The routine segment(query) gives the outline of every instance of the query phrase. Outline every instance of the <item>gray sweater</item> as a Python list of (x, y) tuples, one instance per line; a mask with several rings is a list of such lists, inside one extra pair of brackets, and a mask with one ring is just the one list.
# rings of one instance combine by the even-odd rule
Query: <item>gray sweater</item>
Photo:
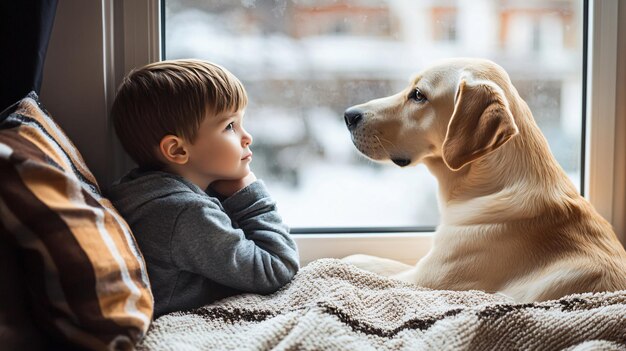
[(154, 318), (166, 313), (199, 307), (224, 297), (243, 292), (250, 292), (263, 294), (272, 293), (288, 283), (299, 269), (299, 260), (296, 246), (289, 234), (289, 230), (278, 215), (275, 204), (262, 181), (257, 181), (222, 201), (214, 194), (208, 194), (192, 183), (177, 175), (158, 171), (141, 172), (133, 170), (110, 188), (107, 196), (129, 224), (144, 256), (155, 300)]

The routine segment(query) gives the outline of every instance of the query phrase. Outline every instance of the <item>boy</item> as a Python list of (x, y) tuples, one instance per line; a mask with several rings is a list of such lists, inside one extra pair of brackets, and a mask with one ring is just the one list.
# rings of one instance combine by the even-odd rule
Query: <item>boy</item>
[(243, 128), (244, 110), (247, 104), (247, 95), (240, 81), (226, 69), (208, 62), (197, 60), (173, 60), (154, 63), (130, 73), (120, 85), (111, 112), (115, 130), (125, 150), (139, 166), (113, 185), (109, 192), (109, 198), (129, 223), (145, 259), (155, 299), (155, 318), (166, 313), (199, 307), (216, 300), (239, 292), (272, 293), (288, 283), (299, 269), (297, 248), (264, 185), (250, 170), (252, 137)]

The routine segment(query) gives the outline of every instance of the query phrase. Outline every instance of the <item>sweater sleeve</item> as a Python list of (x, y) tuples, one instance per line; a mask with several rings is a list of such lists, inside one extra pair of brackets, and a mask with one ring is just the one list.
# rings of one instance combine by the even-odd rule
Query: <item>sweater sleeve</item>
[[(299, 260), (296, 246), (289, 234), (289, 230), (278, 215), (275, 204), (261, 181), (257, 181), (223, 201), (225, 212), (215, 203), (208, 201), (196, 204), (183, 210), (179, 215), (175, 225), (171, 243), (172, 260), (180, 269), (198, 274), (221, 284), (244, 291), (258, 293), (272, 293), (288, 283), (299, 269)], [(232, 219), (238, 224), (240, 228), (235, 228)]]

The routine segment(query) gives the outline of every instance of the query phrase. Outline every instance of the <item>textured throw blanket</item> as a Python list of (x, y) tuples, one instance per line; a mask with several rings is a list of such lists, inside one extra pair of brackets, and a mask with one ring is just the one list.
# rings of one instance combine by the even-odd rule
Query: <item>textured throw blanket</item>
[(193, 311), (173, 313), (157, 319), (138, 348), (142, 350), (349, 350), (609, 350), (626, 350), (626, 291), (611, 293), (571, 295), (558, 300), (540, 303), (518, 304), (503, 296), (475, 291), (456, 292), (424, 289), (375, 275), (334, 259), (323, 259), (310, 263), (298, 273), (293, 282), (276, 293), (266, 296), (247, 294), (232, 297)]

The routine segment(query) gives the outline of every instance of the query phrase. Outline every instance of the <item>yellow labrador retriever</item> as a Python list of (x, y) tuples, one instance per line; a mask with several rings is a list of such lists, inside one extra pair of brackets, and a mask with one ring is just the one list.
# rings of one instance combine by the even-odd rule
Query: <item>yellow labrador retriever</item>
[(437, 289), (464, 290), (474, 289), (505, 294), (519, 301), (538, 301), (558, 298), (573, 293), (626, 289), (626, 253), (610, 226), (577, 191), (553, 156), (527, 105), (520, 97), (505, 71), (493, 62), (479, 59), (454, 59), (444, 61), (421, 72), (406, 89), (394, 95), (351, 107), (345, 113), (345, 120), (356, 148), (369, 158), (378, 161), (390, 161), (402, 167), (423, 162), (438, 180), (441, 222), (436, 231), (431, 251), (414, 266), (386, 259), (363, 255), (354, 255), (343, 259), (364, 269), (422, 286)]

